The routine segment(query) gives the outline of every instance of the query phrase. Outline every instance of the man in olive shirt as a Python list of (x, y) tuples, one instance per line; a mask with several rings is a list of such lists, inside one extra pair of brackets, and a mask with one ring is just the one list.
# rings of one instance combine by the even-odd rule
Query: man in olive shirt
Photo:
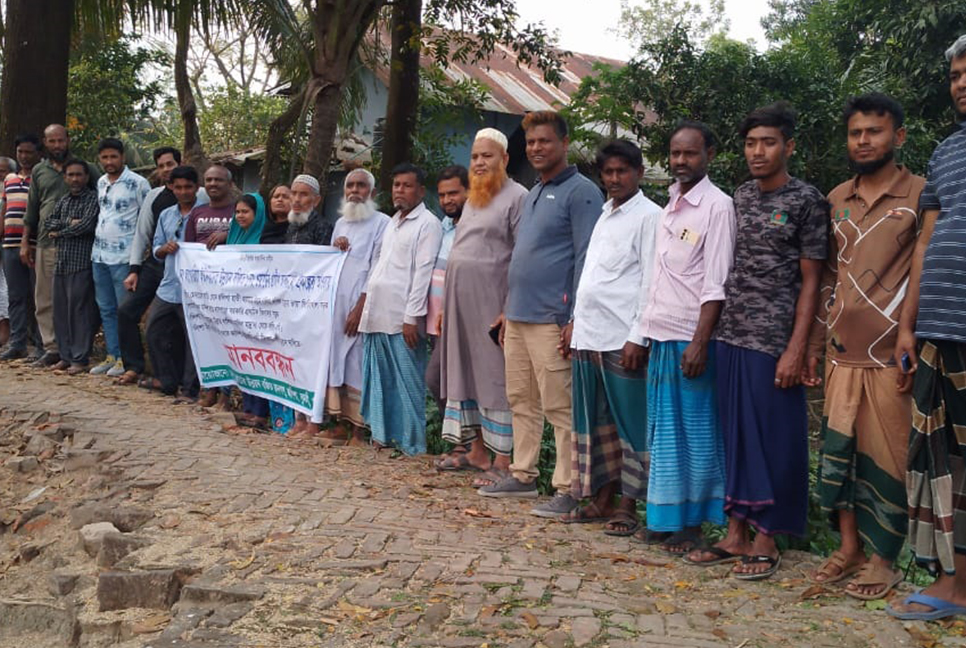
[[(46, 230), (45, 223), (60, 199), (70, 192), (63, 175), (63, 163), (70, 158), (69, 137), (65, 127), (54, 123), (44, 130), (44, 147), (48, 157), (33, 169), (26, 213), (24, 220), (24, 234), (21, 241), (20, 254), (23, 263), (36, 270), (35, 298), (36, 316), (45, 352), (34, 364), (44, 367), (57, 363), (60, 359), (57, 349), (53, 320), (53, 284), (56, 250)], [(29, 244), (34, 235), (37, 241), (35, 249)], [(99, 176), (92, 166), (93, 181)]]

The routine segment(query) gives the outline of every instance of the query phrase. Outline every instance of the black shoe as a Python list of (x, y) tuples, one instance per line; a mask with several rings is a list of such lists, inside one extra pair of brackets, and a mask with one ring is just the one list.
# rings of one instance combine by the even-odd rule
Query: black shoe
[(22, 348), (11, 348), (0, 354), (0, 361), (8, 361), (20, 359), (27, 357), (27, 350)]
[(48, 351), (31, 364), (32, 366), (38, 368), (46, 368), (58, 363), (61, 359), (59, 353)]

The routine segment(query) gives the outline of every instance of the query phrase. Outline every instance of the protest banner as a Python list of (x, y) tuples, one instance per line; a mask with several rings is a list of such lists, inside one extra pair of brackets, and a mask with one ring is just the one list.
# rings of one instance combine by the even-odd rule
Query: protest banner
[(334, 247), (305, 245), (220, 246), (210, 251), (202, 244), (182, 243), (176, 256), (176, 270), (181, 280), (185, 317), (193, 354), (201, 383), (205, 387), (236, 385), (244, 392), (274, 400), (321, 420), (329, 368), (334, 300), (345, 255)]

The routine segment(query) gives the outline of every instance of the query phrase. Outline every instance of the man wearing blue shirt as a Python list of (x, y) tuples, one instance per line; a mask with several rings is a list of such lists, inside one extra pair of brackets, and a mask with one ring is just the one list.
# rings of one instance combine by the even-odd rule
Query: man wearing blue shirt
[(526, 198), (508, 273), (509, 290), (501, 336), (505, 347), (507, 396), (512, 411), (514, 460), (507, 478), (479, 489), (481, 495), (493, 497), (537, 497), (536, 477), (545, 416), (555, 430), (556, 463), (551, 483), (557, 492), (552, 500), (531, 510), (534, 515), (557, 518), (576, 508), (576, 500), (570, 495), (571, 473), (571, 372), (570, 353), (574, 295), (591, 235), (602, 209), (603, 197), (598, 187), (567, 162), (568, 144), (567, 123), (554, 111), (529, 112), (521, 125), (525, 133), (527, 158), (541, 178)]
[(180, 243), (185, 241), (185, 226), (192, 211), (198, 204), (198, 173), (192, 166), (182, 166), (174, 169), (170, 176), (170, 184), (178, 203), (160, 212), (151, 250), (155, 258), (164, 264), (164, 273), (149, 312), (146, 333), (147, 343), (156, 378), (146, 378), (141, 381), (142, 386), (157, 389), (167, 395), (174, 395), (180, 386), (183, 398), (194, 399), (197, 395), (199, 386), (189, 342), (184, 315), (180, 280), (175, 269), (175, 259)]

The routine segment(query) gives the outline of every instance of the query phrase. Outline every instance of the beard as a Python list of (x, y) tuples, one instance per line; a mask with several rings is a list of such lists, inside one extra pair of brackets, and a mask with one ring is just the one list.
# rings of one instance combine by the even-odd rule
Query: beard
[(895, 155), (894, 150), (890, 150), (880, 158), (866, 162), (859, 162), (849, 159), (849, 167), (851, 171), (860, 176), (873, 174), (894, 160)]
[(308, 222), (311, 215), (311, 211), (302, 212), (298, 212), (294, 210), (291, 210), (288, 215), (288, 221), (298, 226), (304, 225)]
[(467, 201), (471, 206), (478, 207), (484, 207), (490, 204), (494, 198), (502, 189), (508, 178), (506, 171), (502, 166), (496, 170), (480, 175), (472, 174), (469, 179), (470, 183), (469, 191)]
[(70, 155), (69, 149), (64, 151), (48, 151), (48, 155), (53, 161), (58, 163), (62, 163), (66, 161)]
[(347, 221), (352, 222), (357, 222), (366, 220), (376, 213), (377, 207), (376, 203), (371, 198), (361, 203), (344, 200), (339, 208), (339, 215)]

